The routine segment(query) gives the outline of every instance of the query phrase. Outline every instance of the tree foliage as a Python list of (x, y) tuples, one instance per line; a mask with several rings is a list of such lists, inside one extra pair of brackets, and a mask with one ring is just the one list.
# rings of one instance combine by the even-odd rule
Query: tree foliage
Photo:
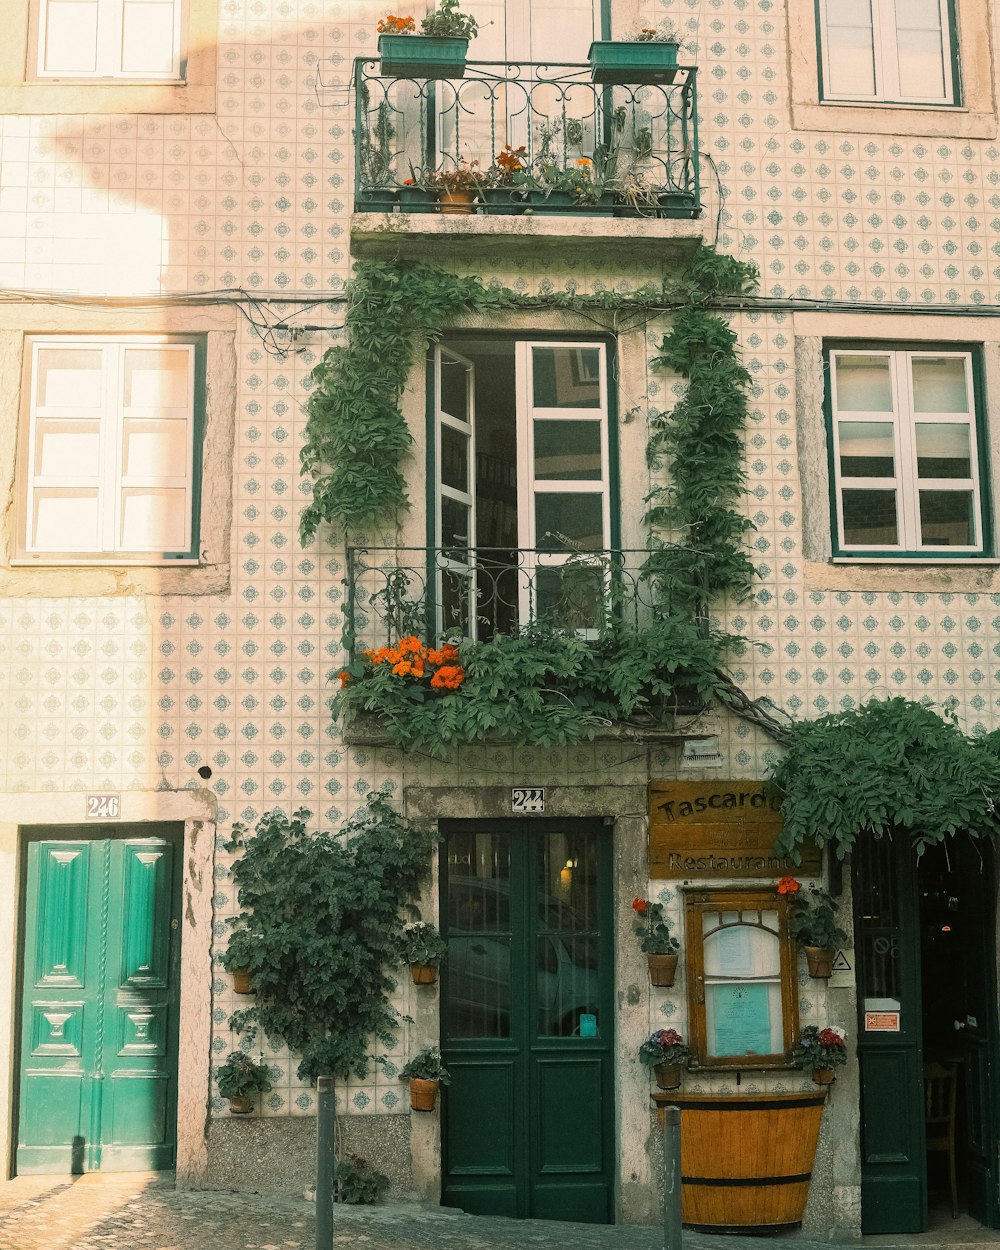
[(396, 985), (385, 969), (399, 963), (402, 938), (401, 904), (415, 897), (420, 881), (428, 873), (435, 836), (412, 827), (393, 810), (384, 791), (375, 791), (338, 833), (308, 831), (305, 823), (310, 813), (302, 809), (289, 816), (277, 810), (262, 817), (252, 835), (238, 823), (226, 848), (242, 855), (231, 868), (242, 913), (235, 918), (224, 962), (227, 968), (249, 968), (257, 1002), (252, 1008), (234, 1013), (230, 1025), (252, 1045), (258, 1029), (300, 1054), (299, 1077), (367, 1075), (372, 1037), (391, 1047), (398, 1019), (389, 998)]
[(1000, 789), (1000, 731), (973, 739), (963, 733), (953, 717), (942, 718), (932, 707), (898, 698), (871, 702), (860, 708), (790, 725), (785, 735), (786, 753), (773, 770), (773, 782), (783, 793), (784, 828), (777, 848), (797, 860), (803, 844), (829, 845), (842, 860), (860, 836), (891, 836), (901, 832), (910, 837), (917, 852), (963, 830), (975, 837), (993, 836), (1000, 828), (993, 797)]

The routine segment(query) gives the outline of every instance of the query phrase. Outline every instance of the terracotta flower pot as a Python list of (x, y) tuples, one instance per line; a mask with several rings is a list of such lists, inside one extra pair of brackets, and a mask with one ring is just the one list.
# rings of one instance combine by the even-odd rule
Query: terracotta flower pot
[(440, 210), (443, 215), (473, 215), (475, 207), (475, 198), (472, 192), (458, 192), (440, 191)]
[(254, 1107), (253, 1101), (247, 1096), (234, 1096), (229, 1099), (230, 1107), (230, 1113), (236, 1115), (243, 1115), (251, 1113)]
[(835, 953), (832, 948), (805, 946), (805, 951), (807, 960), (809, 976), (813, 978), (822, 979), (829, 978), (832, 974), (832, 965)]
[(679, 956), (675, 954), (647, 954), (647, 958), (650, 981), (653, 986), (664, 987), (672, 987), (674, 983)]
[(653, 1069), (658, 1088), (665, 1090), (679, 1089), (681, 1082), (681, 1069), (679, 1065), (664, 1062), (654, 1065)]
[(412, 1110), (417, 1111), (431, 1112), (435, 1109), (439, 1085), (439, 1081), (414, 1078), (409, 1081), (411, 1106)]
[(232, 972), (234, 987), (234, 991), (239, 994), (250, 994), (254, 993), (251, 981), (251, 975), (248, 969), (239, 969)]
[(418, 985), (431, 985), (435, 983), (437, 979), (437, 969), (434, 965), (410, 964), (409, 969), (412, 982)]
[(814, 1068), (812, 1072), (812, 1081), (818, 1085), (829, 1085), (836, 1079), (834, 1069), (830, 1068)]

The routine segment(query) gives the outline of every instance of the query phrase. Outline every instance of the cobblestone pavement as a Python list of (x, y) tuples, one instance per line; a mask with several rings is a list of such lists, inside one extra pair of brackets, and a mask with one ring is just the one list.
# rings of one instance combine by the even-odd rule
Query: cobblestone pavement
[[(285, 1197), (217, 1192), (176, 1192), (168, 1178), (146, 1174), (104, 1175), (73, 1178), (22, 1178), (0, 1185), (0, 1250), (314, 1250), (313, 1204)], [(436, 1207), (396, 1204), (379, 1207), (335, 1208), (334, 1246), (367, 1250), (662, 1250), (662, 1231), (655, 1228), (615, 1227), (474, 1217)], [(684, 1232), (684, 1250), (828, 1250), (829, 1244), (795, 1236), (740, 1238)], [(893, 1247), (958, 1247), (1000, 1243), (1000, 1236), (961, 1220), (944, 1234), (931, 1233), (915, 1238), (870, 1238), (864, 1244), (883, 1250)]]

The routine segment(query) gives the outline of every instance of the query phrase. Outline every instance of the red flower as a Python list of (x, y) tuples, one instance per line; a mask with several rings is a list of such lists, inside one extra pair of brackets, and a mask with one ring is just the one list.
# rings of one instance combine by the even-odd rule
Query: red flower
[(844, 1047), (844, 1039), (833, 1029), (828, 1027), (820, 1031), (818, 1035), (818, 1040), (821, 1045), (833, 1047)]
[(777, 889), (779, 894), (788, 895), (797, 893), (801, 888), (800, 884), (794, 877), (788, 876), (780, 878)]
[(346, 670), (341, 670), (337, 675), (342, 687), (346, 686), (346, 685), (350, 679), (350, 673)]
[(632, 905), (633, 910), (640, 914), (644, 914), (647, 910), (648, 906), (647, 900), (639, 898), (634, 898)]

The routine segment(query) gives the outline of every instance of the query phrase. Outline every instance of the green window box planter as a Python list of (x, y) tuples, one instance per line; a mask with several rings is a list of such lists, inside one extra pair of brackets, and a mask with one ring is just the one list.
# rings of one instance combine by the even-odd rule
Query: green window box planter
[(523, 214), (527, 205), (527, 200), (524, 193), (513, 187), (490, 187), (481, 189), (480, 198), (487, 214), (516, 215)]
[(552, 192), (547, 195), (537, 191), (531, 191), (528, 197), (529, 211), (536, 215), (567, 215), (595, 217), (612, 216), (614, 211), (614, 196), (610, 193), (605, 193), (597, 202), (585, 202), (567, 192)]
[(359, 189), (356, 196), (356, 211), (363, 212), (392, 212), (397, 202), (398, 194), (396, 188), (380, 187)]
[(670, 84), (674, 82), (678, 71), (678, 43), (660, 42), (595, 41), (590, 46), (588, 57), (593, 82), (607, 85)]
[(380, 35), (378, 44), (383, 76), (435, 79), (464, 77), (469, 38), (416, 35)]
[(398, 192), (398, 200), (400, 212), (405, 214), (438, 212), (438, 198), (425, 188), (417, 186), (401, 186)]

